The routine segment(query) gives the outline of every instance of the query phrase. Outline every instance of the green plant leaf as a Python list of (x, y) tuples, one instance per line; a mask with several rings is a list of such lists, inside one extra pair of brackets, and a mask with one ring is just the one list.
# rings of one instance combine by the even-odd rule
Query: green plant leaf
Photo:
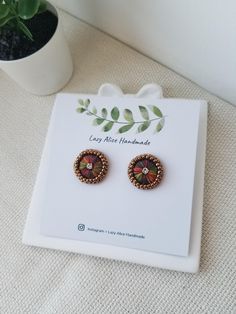
[(10, 21), (15, 18), (15, 16), (9, 15), (4, 18), (0, 19), (0, 27), (4, 26), (6, 24)]
[(23, 22), (19, 21), (18, 20), (17, 24), (20, 30), (32, 41), (33, 41), (33, 36), (29, 29), (28, 28)]
[(149, 120), (149, 114), (147, 110), (144, 106), (139, 106), (139, 109), (142, 116), (145, 120)]
[(108, 113), (106, 108), (103, 108), (101, 112), (102, 117), (105, 119), (106, 119)]
[(81, 99), (78, 100), (78, 101), (81, 106), (84, 106), (84, 101)]
[(97, 114), (97, 110), (94, 106), (92, 110), (93, 114), (97, 115), (95, 114)]
[(41, 13), (45, 12), (47, 9), (47, 2), (44, 0), (40, 0), (40, 6), (39, 4), (38, 14)]
[(9, 6), (5, 4), (1, 3), (0, 4), (0, 19), (5, 18), (8, 14), (10, 10)]
[(125, 120), (127, 120), (129, 122), (133, 122), (134, 121), (132, 112), (130, 111), (132, 110), (126, 109), (124, 111), (124, 116)]
[(113, 126), (114, 122), (111, 121), (109, 122), (108, 123), (104, 125), (103, 130), (105, 132), (107, 132), (111, 130)]
[(111, 111), (111, 116), (114, 121), (117, 121), (119, 119), (120, 113), (118, 108), (116, 107), (114, 107)]
[(161, 111), (158, 107), (154, 106), (149, 106), (149, 107), (155, 115), (161, 118), (163, 117), (163, 115)]
[(18, 8), (18, 13), (20, 17), (21, 18), (25, 20), (30, 19), (37, 13), (40, 5), (40, 0), (19, 0), (18, 3), (17, 10)]
[(161, 131), (164, 126), (165, 120), (163, 117), (159, 122), (156, 127), (156, 131), (159, 132)]
[(93, 125), (95, 125), (96, 126), (101, 124), (105, 121), (104, 120), (103, 118), (96, 118), (95, 120), (94, 118)]
[(84, 102), (84, 106), (87, 108), (88, 107), (90, 103), (90, 99), (86, 99)]
[(143, 123), (139, 125), (138, 129), (138, 133), (144, 132), (150, 125), (151, 123), (151, 121), (147, 121), (143, 122)]
[(82, 113), (87, 109), (79, 107), (75, 110), (79, 113)]
[(129, 124), (122, 126), (120, 129), (119, 127), (118, 133), (124, 133), (128, 131), (133, 127), (134, 123), (130, 124)]

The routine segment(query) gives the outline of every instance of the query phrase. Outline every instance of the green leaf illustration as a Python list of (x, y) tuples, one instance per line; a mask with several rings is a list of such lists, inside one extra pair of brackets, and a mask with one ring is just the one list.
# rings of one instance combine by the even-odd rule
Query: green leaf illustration
[(149, 106), (149, 107), (155, 115), (161, 118), (163, 117), (163, 115), (161, 111), (158, 107), (154, 106)]
[(133, 122), (134, 121), (132, 112), (130, 111), (132, 110), (126, 109), (124, 111), (124, 116), (125, 120), (127, 120), (129, 122)]
[(149, 114), (147, 110), (144, 106), (139, 106), (139, 109), (142, 116), (145, 120), (149, 120)]
[(93, 114), (97, 115), (95, 114), (97, 114), (97, 110), (94, 106), (92, 110)]
[(108, 123), (104, 125), (103, 130), (105, 132), (107, 132), (111, 130), (113, 126), (114, 122), (111, 121), (109, 122)]
[(120, 113), (118, 108), (116, 107), (114, 107), (111, 111), (111, 116), (114, 121), (117, 121), (119, 119)]
[[(117, 132), (120, 134), (127, 132), (135, 125), (137, 125), (137, 132), (139, 133), (143, 132), (148, 129), (150, 125), (156, 122), (155, 127), (155, 132), (159, 132), (163, 129), (165, 122), (165, 118), (161, 111), (158, 107), (153, 105), (139, 106), (139, 110), (141, 115), (143, 119), (135, 121), (131, 110), (126, 108), (123, 112), (123, 116), (125, 120), (119, 119), (121, 115), (118, 107), (113, 107), (110, 112), (111, 120), (108, 116), (108, 110), (104, 107), (98, 111), (96, 107), (88, 108), (90, 104), (90, 99), (78, 99), (79, 104), (80, 106), (75, 110), (79, 113), (84, 113), (89, 116), (94, 116), (93, 125), (98, 126), (103, 124), (102, 131), (106, 132), (110, 131), (116, 123), (119, 127)], [(157, 117), (150, 117), (150, 111)]]
[(108, 113), (106, 108), (103, 108), (101, 112), (102, 117), (105, 119), (107, 118), (107, 115)]
[(123, 125), (120, 129), (119, 127), (118, 133), (124, 133), (128, 131), (133, 127), (134, 123), (130, 124), (128, 124), (124, 126)]
[(151, 123), (151, 121), (147, 121), (143, 122), (140, 126), (139, 124), (138, 130), (138, 133), (144, 132), (150, 125)]
[(93, 125), (97, 126), (102, 124), (104, 121), (104, 119), (102, 118), (96, 118), (95, 120), (94, 118)]
[(88, 107), (90, 103), (90, 99), (86, 99), (84, 102), (84, 106), (87, 108)]
[(159, 132), (161, 131), (164, 126), (165, 120), (163, 117), (159, 122), (156, 127), (156, 131)]
[(83, 107), (79, 107), (75, 110), (79, 113), (83, 113), (86, 109), (82, 108)]
[(78, 100), (78, 101), (81, 106), (84, 106), (84, 101), (81, 99)]

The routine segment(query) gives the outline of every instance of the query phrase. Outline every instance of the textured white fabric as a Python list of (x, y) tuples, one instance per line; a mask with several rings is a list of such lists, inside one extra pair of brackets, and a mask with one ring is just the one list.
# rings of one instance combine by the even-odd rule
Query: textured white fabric
[(0, 72), (0, 248), (0, 313), (134, 313), (235, 313), (235, 290), (236, 280), (235, 276), (236, 210), (236, 174), (235, 170), (236, 150), (236, 109), (166, 68), (138, 53), (121, 43), (68, 15), (62, 12), (63, 23), (71, 48), (75, 65), (74, 76), (68, 85), (64, 88), (64, 92), (81, 92), (96, 93), (100, 85), (105, 82), (117, 83), (126, 92), (135, 94), (145, 83), (154, 82), (164, 87), (164, 97), (201, 98), (209, 101), (208, 141), (207, 150), (204, 211), (203, 222), (202, 251), (200, 273), (192, 275), (76, 254), (24, 246), (21, 242), (22, 233), (44, 142), (51, 111), (55, 95), (44, 97), (36, 97), (28, 94), (21, 89), (2, 72)]

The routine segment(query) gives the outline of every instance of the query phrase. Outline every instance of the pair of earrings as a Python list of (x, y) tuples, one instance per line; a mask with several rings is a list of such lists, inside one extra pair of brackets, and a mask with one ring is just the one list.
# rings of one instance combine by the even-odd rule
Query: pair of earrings
[[(143, 190), (151, 189), (157, 186), (161, 181), (163, 177), (163, 167), (159, 159), (151, 154), (143, 154), (137, 156), (130, 161), (128, 168), (128, 175), (129, 179), (134, 186), (140, 189), (145, 189)], [(97, 150), (92, 149), (88, 149), (81, 152), (77, 157), (74, 163), (74, 170), (75, 174), (81, 182), (92, 184), (98, 183), (104, 179), (108, 171), (108, 160), (106, 156), (101, 152)]]

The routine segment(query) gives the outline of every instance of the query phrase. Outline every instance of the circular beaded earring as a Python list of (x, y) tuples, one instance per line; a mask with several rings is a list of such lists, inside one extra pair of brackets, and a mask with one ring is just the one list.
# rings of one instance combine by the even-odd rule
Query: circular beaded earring
[(144, 154), (136, 156), (134, 159), (132, 159), (128, 167), (128, 176), (132, 184), (137, 188), (146, 190), (155, 188), (158, 184), (159, 185), (163, 177), (164, 171), (163, 172), (163, 167), (159, 159), (156, 157), (150, 154)]
[(77, 157), (74, 163), (74, 172), (75, 174), (81, 182), (85, 183), (92, 184), (98, 183), (103, 180), (107, 173), (108, 169), (108, 161), (105, 155), (99, 151), (97, 150), (92, 149), (89, 149), (82, 151)]

